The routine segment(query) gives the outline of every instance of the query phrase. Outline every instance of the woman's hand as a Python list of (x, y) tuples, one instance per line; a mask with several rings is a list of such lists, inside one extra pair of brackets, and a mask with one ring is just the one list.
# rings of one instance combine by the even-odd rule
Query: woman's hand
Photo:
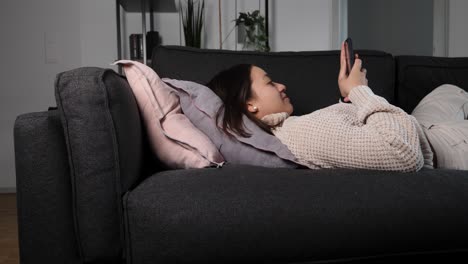
[(344, 101), (349, 102), (348, 96), (351, 90), (355, 87), (362, 85), (368, 85), (368, 81), (366, 77), (366, 73), (367, 73), (366, 69), (361, 69), (362, 65), (362, 61), (356, 53), (355, 58), (355, 62), (351, 71), (349, 75), (346, 74), (346, 70), (347, 64), (346, 66), (345, 45), (343, 41), (341, 48), (340, 63), (340, 70), (338, 78), (338, 83), (341, 95), (345, 98)]

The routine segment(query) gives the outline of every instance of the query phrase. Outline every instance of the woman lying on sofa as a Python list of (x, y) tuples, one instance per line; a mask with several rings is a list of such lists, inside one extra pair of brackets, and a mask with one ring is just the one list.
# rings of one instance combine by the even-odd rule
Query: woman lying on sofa
[(344, 44), (342, 44), (338, 83), (341, 95), (352, 104), (341, 102), (302, 116), (289, 116), (293, 111), (293, 106), (286, 94), (286, 86), (272, 81), (265, 71), (256, 66), (247, 64), (237, 65), (219, 73), (207, 84), (223, 101), (224, 105), (218, 113), (218, 117), (224, 110), (223, 129), (227, 134), (234, 133), (246, 137), (250, 136), (243, 127), (242, 116), (244, 114), (261, 128), (274, 135), (290, 149), (300, 163), (310, 168), (359, 168), (408, 172), (417, 171), (424, 167), (430, 168), (434, 166), (438, 168), (468, 169), (468, 108), (468, 93), (457, 87), (450, 85), (443, 85), (433, 91), (422, 100), (411, 115), (399, 108), (390, 104), (387, 100), (374, 94), (367, 84), (366, 69), (362, 68), (362, 62), (357, 55), (355, 63), (349, 75), (346, 74), (346, 64), (344, 52)]

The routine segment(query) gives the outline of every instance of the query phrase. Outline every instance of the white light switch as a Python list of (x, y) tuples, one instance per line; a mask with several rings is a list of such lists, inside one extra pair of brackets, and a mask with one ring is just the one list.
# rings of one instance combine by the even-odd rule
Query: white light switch
[(45, 63), (48, 64), (55, 64), (59, 63), (60, 60), (59, 56), (60, 52), (60, 46), (59, 41), (60, 43), (59, 34), (56, 32), (45, 32), (44, 36), (45, 58)]

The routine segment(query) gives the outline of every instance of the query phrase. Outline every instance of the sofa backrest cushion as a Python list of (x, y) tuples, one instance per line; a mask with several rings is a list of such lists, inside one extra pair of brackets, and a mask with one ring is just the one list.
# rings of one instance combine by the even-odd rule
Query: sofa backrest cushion
[[(287, 88), (287, 92), (294, 106), (294, 115), (306, 114), (318, 109), (337, 103), (340, 96), (337, 81), (339, 69), (339, 51), (269, 52), (236, 51), (203, 49), (175, 46), (157, 46), (152, 52), (152, 66), (161, 78), (168, 78), (182, 80), (193, 81), (201, 84), (205, 84), (220, 71), (236, 64), (243, 63), (255, 64), (262, 68), (272, 77), (273, 81), (285, 84)], [(394, 66), (393, 57), (388, 53), (373, 51), (356, 51), (363, 60), (364, 67), (368, 69), (367, 77), (369, 81), (369, 85), (375, 93), (386, 98), (389, 102), (394, 103)]]
[(127, 81), (112, 70), (90, 67), (71, 70), (57, 75), (55, 86), (55, 92), (56, 100), (61, 117), (68, 152), (72, 187), (73, 212), (79, 252), (84, 262), (116, 262), (121, 261), (124, 241), (123, 236), (123, 231), (121, 197), (138, 179), (141, 174), (143, 158), (142, 133), (141, 122), (137, 104)]
[(434, 89), (443, 84), (454, 84), (468, 92), (468, 58), (451, 58), (416, 56), (395, 56), (397, 72), (397, 87), (396, 91), (397, 101), (397, 105), (410, 114), (419, 102)]
[(170, 87), (162, 81), (154, 70), (140, 62), (127, 60), (122, 60), (115, 62), (123, 65), (124, 72), (139, 106), (140, 110), (153, 152), (168, 168), (175, 169), (199, 168), (221, 165), (224, 161), (223, 157), (210, 139), (196, 127), (191, 122), (182, 112), (177, 93)]
[(180, 102), (183, 111), (188, 118), (202, 131), (209, 136), (213, 143), (217, 146), (228, 163), (262, 166), (267, 167), (296, 168), (298, 165), (294, 156), (284, 144), (276, 137), (265, 132), (244, 115), (243, 122), (247, 132), (251, 134), (251, 137), (247, 137), (235, 136), (235, 138), (230, 137), (221, 129), (222, 115), (216, 123), (216, 117), (218, 110), (222, 105), (221, 99), (211, 90), (207, 87), (194, 82), (169, 79), (162, 79), (179, 92)]

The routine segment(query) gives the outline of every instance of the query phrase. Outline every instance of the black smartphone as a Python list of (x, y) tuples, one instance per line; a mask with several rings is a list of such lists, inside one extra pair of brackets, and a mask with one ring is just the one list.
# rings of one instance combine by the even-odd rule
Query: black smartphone
[(355, 56), (353, 48), (353, 46), (351, 38), (348, 37), (345, 41), (345, 51), (347, 68), (347, 76), (350, 73), (355, 61)]

